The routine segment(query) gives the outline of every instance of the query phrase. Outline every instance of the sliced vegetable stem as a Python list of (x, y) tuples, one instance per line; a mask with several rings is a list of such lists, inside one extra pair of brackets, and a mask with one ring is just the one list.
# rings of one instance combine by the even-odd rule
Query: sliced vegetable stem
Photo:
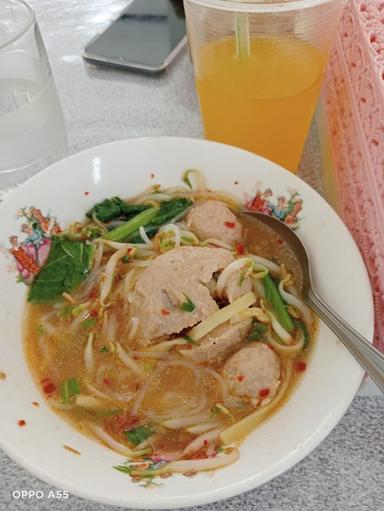
[(152, 207), (152, 208), (147, 209), (132, 218), (122, 225), (114, 229), (105, 235), (103, 238), (107, 240), (116, 241), (123, 241), (140, 229), (140, 226), (144, 226), (150, 223), (153, 218), (155, 217), (159, 210), (159, 208)]
[(278, 320), (281, 324), (288, 332), (292, 332), (295, 327), (293, 320), (289, 314), (283, 301), (273, 280), (270, 275), (266, 275), (263, 279), (264, 289), (265, 287), (266, 298), (270, 304)]

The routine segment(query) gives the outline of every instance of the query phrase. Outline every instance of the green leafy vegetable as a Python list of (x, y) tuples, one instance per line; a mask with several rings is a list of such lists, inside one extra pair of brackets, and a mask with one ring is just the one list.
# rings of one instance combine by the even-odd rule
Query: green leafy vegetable
[(75, 378), (69, 378), (63, 382), (60, 387), (60, 391), (61, 399), (63, 403), (68, 403), (72, 397), (80, 393), (80, 385), (79, 381)]
[(280, 323), (288, 332), (292, 332), (295, 327), (293, 320), (289, 314), (287, 310), (286, 306), (283, 300), (278, 291), (276, 284), (268, 273), (263, 279), (264, 286), (266, 295), (266, 298), (270, 304), (275, 314), (277, 319)]
[(145, 440), (150, 437), (153, 433), (153, 428), (149, 425), (140, 425), (130, 430), (125, 432), (126, 435), (128, 439), (132, 444), (136, 446), (140, 444)]
[(186, 301), (180, 304), (180, 310), (184, 311), (185, 312), (192, 312), (194, 311), (196, 307), (194, 303), (192, 302), (188, 296), (186, 296)]
[(95, 217), (102, 222), (107, 222), (116, 219), (123, 219), (128, 220), (136, 215), (149, 208), (150, 206), (142, 204), (137, 204), (133, 205), (127, 203), (118, 197), (112, 197), (97, 204), (90, 210), (86, 214), (87, 217), (91, 219)]
[(310, 341), (310, 336), (307, 328), (304, 322), (298, 320), (294, 320), (295, 327), (300, 330), (303, 334), (304, 338), (304, 344), (303, 348), (305, 349), (308, 345)]
[(90, 269), (95, 248), (95, 245), (90, 245), (80, 241), (70, 241), (53, 237), (49, 257), (29, 289), (28, 301), (34, 303), (51, 303), (61, 296), (63, 292), (69, 292), (84, 280), (88, 274)]
[(253, 321), (252, 327), (247, 337), (248, 341), (261, 341), (264, 339), (264, 335), (268, 329), (267, 326), (259, 322), (255, 321)]
[(88, 318), (83, 321), (82, 321), (81, 325), (83, 329), (90, 329), (97, 324), (97, 320), (98, 319), (90, 317), (92, 318)]
[(176, 198), (171, 200), (162, 202), (159, 209), (157, 214), (154, 219), (152, 219), (150, 226), (153, 227), (160, 227), (165, 224), (177, 218), (186, 211), (186, 209), (192, 205), (192, 201), (188, 199), (184, 198)]
[[(140, 225), (145, 226), (146, 233), (149, 238), (153, 237), (158, 231), (161, 226), (168, 223), (173, 220), (180, 218), (191, 205), (193, 203), (189, 199), (181, 198), (176, 198), (171, 200), (162, 202), (160, 206), (157, 210), (157, 214), (149, 221), (145, 224), (142, 223), (138, 225), (137, 230)], [(126, 239), (133, 243), (140, 243), (143, 241), (139, 233), (137, 232), (132, 234)]]
[(140, 226), (145, 226), (151, 222), (157, 214), (160, 208), (152, 207), (140, 213), (129, 220), (125, 223), (118, 227), (114, 229), (102, 237), (107, 240), (116, 241), (124, 241), (128, 239), (131, 235), (136, 234)]

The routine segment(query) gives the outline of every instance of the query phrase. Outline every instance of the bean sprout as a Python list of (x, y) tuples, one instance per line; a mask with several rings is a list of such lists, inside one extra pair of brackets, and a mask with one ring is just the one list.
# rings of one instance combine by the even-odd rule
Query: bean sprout
[(117, 341), (116, 346), (116, 352), (121, 361), (130, 369), (141, 379), (145, 379), (146, 375), (142, 368), (134, 361), (122, 347)]
[(311, 310), (304, 304), (302, 300), (292, 294), (287, 292), (284, 288), (285, 280), (281, 280), (279, 284), (279, 291), (281, 296), (287, 303), (300, 311), (305, 322), (311, 324), (313, 320), (313, 316)]
[(109, 294), (111, 290), (113, 281), (114, 273), (116, 266), (119, 260), (126, 255), (127, 251), (127, 247), (123, 247), (110, 257), (106, 266), (105, 271), (105, 276), (103, 284), (101, 289), (100, 296), (100, 304), (105, 307), (105, 301)]
[(84, 362), (86, 371), (88, 374), (93, 372), (95, 367), (95, 364), (93, 352), (93, 345), (94, 335), (95, 334), (91, 333), (89, 335), (87, 344), (84, 353)]
[(141, 237), (145, 243), (146, 246), (150, 246), (152, 245), (152, 241), (149, 239), (143, 226), (140, 226), (139, 229), (139, 233)]

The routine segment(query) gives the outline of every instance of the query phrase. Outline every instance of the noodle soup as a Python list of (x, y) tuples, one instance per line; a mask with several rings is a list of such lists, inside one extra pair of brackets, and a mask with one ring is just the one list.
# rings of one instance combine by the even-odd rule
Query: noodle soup
[[(233, 197), (207, 190), (202, 176), (194, 170), (183, 177), (189, 188), (153, 189), (127, 201), (114, 197), (94, 206), (84, 221), (76, 222), (53, 238), (48, 260), (30, 286), (27, 305), (25, 347), (28, 361), (35, 378), (52, 409), (79, 429), (127, 458), (127, 462), (115, 467), (137, 479), (179, 473), (189, 474), (220, 468), (236, 461), (239, 456), (238, 443), (287, 400), (301, 374), (305, 372), (316, 329), (316, 319), (300, 298), (301, 271), (291, 252), (274, 233), (239, 220), (236, 214), (241, 205)], [(193, 173), (197, 186), (192, 186)]]

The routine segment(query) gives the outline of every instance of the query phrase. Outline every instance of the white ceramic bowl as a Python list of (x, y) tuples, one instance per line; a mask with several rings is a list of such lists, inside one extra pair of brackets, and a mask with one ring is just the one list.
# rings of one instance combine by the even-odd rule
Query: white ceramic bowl
[[(162, 485), (151, 491), (131, 482), (127, 476), (114, 470), (112, 466), (122, 461), (122, 457), (105, 447), (81, 435), (49, 409), (33, 382), (25, 361), (22, 345), (22, 323), (25, 289), (22, 284), (16, 284), (15, 275), (9, 271), (10, 259), (1, 253), (0, 264), (1, 289), (0, 302), (0, 371), (6, 372), (8, 378), (0, 382), (0, 446), (15, 460), (39, 478), (82, 497), (110, 504), (138, 508), (166, 508), (191, 506), (226, 498), (258, 486), (293, 466), (319, 444), (342, 417), (359, 386), (364, 373), (349, 353), (325, 325), (321, 324), (312, 360), (297, 389), (287, 404), (252, 433), (242, 444), (240, 460), (231, 466), (210, 474), (204, 473), (192, 478), (177, 476), (161, 481)], [(302, 181), (269, 161), (239, 149), (206, 141), (176, 138), (146, 138), (117, 142), (90, 149), (57, 163), (39, 174), (12, 193), (0, 207), (0, 242), (6, 244), (10, 235), (20, 232), (20, 221), (15, 215), (19, 208), (33, 205), (56, 216), (61, 225), (82, 217), (87, 209), (99, 200), (114, 195), (129, 197), (155, 182), (166, 186), (179, 184), (182, 171), (190, 167), (202, 169), (211, 188), (225, 190), (243, 197), (246, 193), (250, 195), (258, 188), (270, 187), (276, 197), (293, 189), (299, 192), (303, 202), (298, 233), (308, 249), (316, 286), (325, 299), (366, 338), (372, 338), (373, 310), (369, 281), (360, 254), (345, 226), (323, 199)], [(65, 443), (81, 452), (81, 456), (76, 456), (62, 447)], [(27, 424), (22, 428), (18, 426), (18, 419), (24, 419)], [(31, 406), (33, 401), (41, 403), (39, 408)]]

